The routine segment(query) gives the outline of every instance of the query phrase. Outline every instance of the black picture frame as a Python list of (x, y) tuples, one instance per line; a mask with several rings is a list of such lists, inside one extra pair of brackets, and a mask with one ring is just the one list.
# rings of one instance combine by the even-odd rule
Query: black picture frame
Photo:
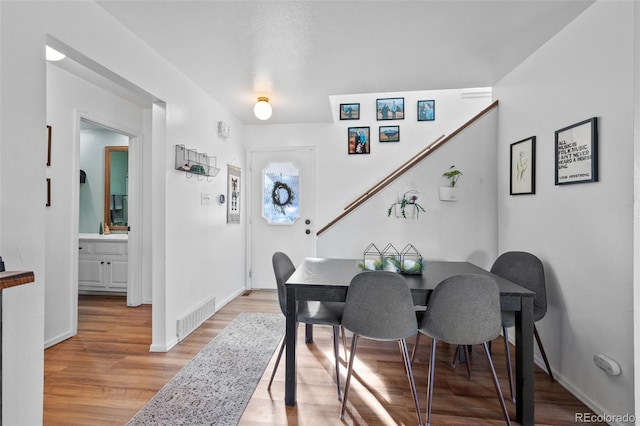
[(240, 198), (241, 190), (241, 168), (233, 165), (228, 164), (227, 169), (227, 223), (240, 223), (241, 213), (241, 196)]
[(52, 139), (52, 126), (48, 125), (46, 126), (47, 130), (47, 157), (46, 166), (51, 166), (51, 159)]
[(370, 140), (370, 127), (348, 127), (348, 154), (369, 154), (371, 145)]
[(562, 185), (579, 183), (598, 182), (598, 142), (597, 117), (593, 117), (555, 131), (555, 185)]
[(379, 126), (379, 140), (381, 143), (392, 142), (400, 142), (400, 126), (396, 125), (391, 126)]
[(510, 195), (520, 195), (535, 194), (535, 180), (536, 176), (535, 172), (536, 164), (536, 136), (532, 136), (511, 144), (510, 147)]
[(360, 103), (345, 103), (340, 105), (340, 120), (356, 120), (360, 119)]
[(376, 100), (376, 116), (378, 121), (385, 120), (400, 120), (404, 119), (405, 113), (404, 101), (404, 97), (397, 97), (395, 98), (380, 98)]
[(435, 121), (435, 100), (417, 100), (417, 121)]

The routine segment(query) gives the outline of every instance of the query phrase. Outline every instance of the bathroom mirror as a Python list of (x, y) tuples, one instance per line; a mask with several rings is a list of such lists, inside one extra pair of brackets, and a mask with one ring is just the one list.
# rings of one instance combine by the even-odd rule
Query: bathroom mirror
[(108, 226), (110, 231), (128, 231), (128, 146), (107, 146), (105, 149), (105, 165), (104, 194), (105, 198), (104, 203), (104, 223)]

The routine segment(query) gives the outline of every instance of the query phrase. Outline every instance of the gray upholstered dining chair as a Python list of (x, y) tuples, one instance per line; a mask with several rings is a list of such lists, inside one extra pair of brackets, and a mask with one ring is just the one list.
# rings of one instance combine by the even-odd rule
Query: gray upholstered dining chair
[[(333, 344), (335, 363), (336, 382), (338, 395), (338, 400), (342, 399), (339, 368), (340, 364), (338, 352), (339, 352), (339, 340), (344, 303), (339, 302), (298, 301), (297, 323), (301, 323), (319, 325), (330, 325), (333, 329)], [(286, 317), (286, 288), (285, 283), (295, 271), (295, 267), (289, 257), (284, 252), (275, 252), (272, 257), (272, 262), (277, 285), (278, 296), (280, 307), (282, 312)], [(285, 336), (280, 347), (276, 362), (268, 384), (268, 390), (270, 390), (284, 350), (286, 345), (286, 336)], [(342, 332), (343, 345), (346, 346), (346, 340)]]
[(438, 341), (464, 346), (468, 345), (483, 344), (489, 363), (495, 390), (498, 395), (507, 424), (511, 424), (508, 412), (496, 374), (487, 343), (499, 336), (501, 328), (500, 297), (498, 286), (495, 280), (488, 276), (476, 274), (463, 274), (447, 278), (438, 284), (431, 294), (424, 317), (419, 326), (419, 333), (432, 337), (431, 354), (428, 377), (427, 410), (427, 425), (430, 425), (433, 395), (436, 348)]
[[(535, 337), (551, 380), (555, 381), (535, 323), (544, 317), (547, 311), (547, 304), (544, 268), (541, 260), (531, 253), (519, 251), (510, 251), (500, 255), (492, 265), (491, 272), (535, 292), (533, 312), (534, 332)], [(512, 400), (515, 401), (514, 386), (514, 381), (509, 347), (508, 328), (515, 326), (515, 316), (513, 311), (502, 311), (502, 324), (511, 396)]]
[(341, 419), (344, 418), (357, 347), (358, 337), (381, 341), (398, 341), (414, 401), (419, 422), (422, 426), (422, 419), (406, 339), (417, 333), (417, 321), (410, 289), (405, 279), (399, 274), (387, 271), (367, 271), (358, 274), (351, 281), (347, 294), (342, 322), (344, 328), (353, 333), (351, 350), (342, 404)]

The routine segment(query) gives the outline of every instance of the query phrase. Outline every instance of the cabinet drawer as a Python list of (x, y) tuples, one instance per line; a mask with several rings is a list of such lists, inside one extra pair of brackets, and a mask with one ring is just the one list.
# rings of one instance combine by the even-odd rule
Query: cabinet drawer
[(81, 241), (79, 243), (79, 253), (80, 255), (89, 254), (93, 254), (93, 243), (89, 242)]
[(93, 242), (93, 249), (95, 254), (116, 255), (127, 255), (127, 242)]

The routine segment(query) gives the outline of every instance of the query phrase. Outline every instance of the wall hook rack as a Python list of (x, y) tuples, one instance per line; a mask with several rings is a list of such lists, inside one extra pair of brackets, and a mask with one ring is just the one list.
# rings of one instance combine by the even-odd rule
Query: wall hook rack
[(187, 179), (195, 175), (197, 176), (199, 181), (203, 180), (206, 175), (207, 179), (207, 182), (211, 182), (210, 178), (216, 176), (220, 170), (217, 166), (217, 158), (214, 156), (209, 156), (205, 153), (200, 153), (194, 149), (189, 149), (182, 145), (176, 145), (175, 158), (175, 169), (186, 172)]

